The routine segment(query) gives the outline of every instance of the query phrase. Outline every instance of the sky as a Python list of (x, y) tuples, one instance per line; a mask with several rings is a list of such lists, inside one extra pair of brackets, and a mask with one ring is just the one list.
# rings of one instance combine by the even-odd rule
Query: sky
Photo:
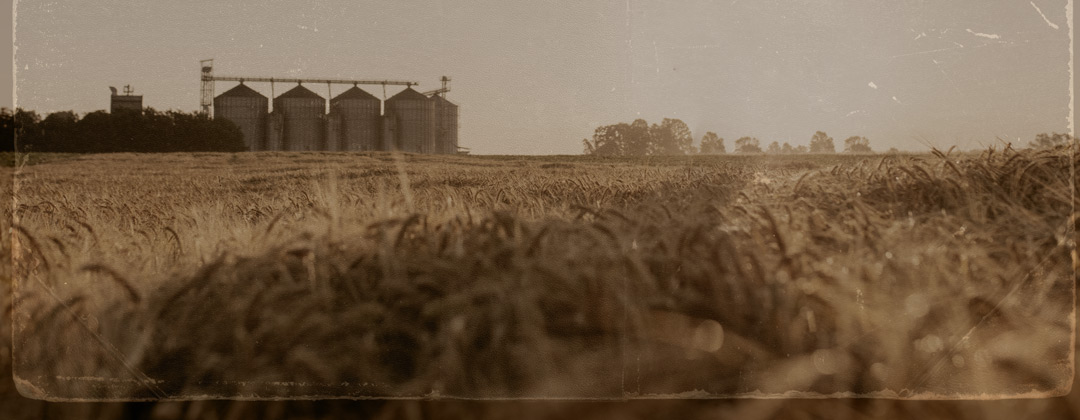
[[(826, 131), (840, 145), (848, 136), (866, 136), (874, 149), (924, 150), (929, 147), (975, 149), (1007, 141), (1026, 145), (1037, 133), (1069, 131), (1070, 100), (1070, 29), (1066, 0), (760, 0), (708, 1), (702, 0), (536, 1), (268, 1), (18, 0), (15, 9), (15, 105), (41, 113), (68, 110), (84, 113), (109, 107), (109, 86), (132, 85), (150, 108), (192, 111), (199, 109), (199, 59), (214, 58), (216, 74), (241, 76), (415, 80), (420, 90), (437, 89), (442, 75), (453, 77), (448, 98), (460, 106), (460, 144), (477, 154), (581, 154), (583, 141), (599, 126), (642, 118), (654, 124), (667, 117), (686, 121), (698, 141), (709, 130), (723, 137), (729, 149), (740, 136), (805, 146), (816, 130)], [(248, 83), (269, 97), (269, 84)], [(215, 92), (222, 93), (236, 83), (218, 82)], [(309, 85), (317, 94), (327, 96), (326, 85)], [(368, 86), (368, 90), (382, 98), (382, 87)], [(350, 86), (333, 86), (333, 96)], [(275, 86), (277, 95), (292, 86)]]

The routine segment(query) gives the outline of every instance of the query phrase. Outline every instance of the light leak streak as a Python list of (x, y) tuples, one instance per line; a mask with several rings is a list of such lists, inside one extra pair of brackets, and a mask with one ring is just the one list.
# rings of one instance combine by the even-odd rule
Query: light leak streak
[(912, 56), (932, 53), (939, 52), (954, 50), (961, 48), (963, 48), (962, 44), (961, 46), (957, 47), (953, 47), (943, 48), (932, 50), (922, 51), (911, 53), (895, 55), (890, 58), (896, 58)]
[(993, 39), (995, 40), (1000, 39), (1000, 36), (996, 34), (989, 34), (977, 32), (974, 31), (969, 28), (970, 29), (966, 29), (967, 32), (975, 36), (989, 39)]
[(659, 75), (660, 73), (659, 61), (657, 44), (655, 40), (653, 40), (654, 58), (655, 70), (656, 68), (656, 74)]
[(1050, 21), (1047, 17), (1036, 4), (1033, 1), (1029, 3), (1032, 5), (1032, 6), (1042, 18), (1051, 28), (1055, 30), (1059, 30), (1059, 26), (1056, 24)]

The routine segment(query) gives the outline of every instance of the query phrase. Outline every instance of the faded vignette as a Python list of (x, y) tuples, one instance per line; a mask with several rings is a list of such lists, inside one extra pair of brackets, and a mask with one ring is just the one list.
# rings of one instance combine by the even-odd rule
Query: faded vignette
[[(583, 400), (753, 398), (1001, 399), (1058, 397), (1070, 392), (1074, 376), (1077, 212), (1052, 224), (1053, 238), (1032, 238), (1014, 231), (1039, 227), (1042, 214), (1022, 206), (1028, 192), (1075, 198), (1076, 144), (1058, 155), (1029, 153), (998, 145), (991, 154), (952, 151), (831, 161), (804, 169), (752, 161), (753, 170), (658, 159), (648, 162), (659, 183), (695, 182), (713, 185), (675, 196), (655, 191), (657, 201), (617, 207), (571, 205), (536, 219), (514, 214), (510, 205), (533, 206), (526, 187), (501, 189), (488, 181), (466, 191), (432, 190), (435, 180), (453, 179), (470, 167), (463, 182), (531, 175), (558, 194), (616, 195), (609, 185), (587, 186), (579, 174), (611, 172), (629, 178), (634, 162), (611, 165), (576, 158), (534, 157), (509, 160), (381, 153), (306, 156), (291, 154), (92, 155), (41, 163), (20, 156), (14, 169), (11, 243), (13, 258), (13, 375), (23, 396), (54, 401), (116, 401), (229, 398), (246, 399), (558, 399)], [(894, 197), (966, 206), (899, 217), (847, 195), (882, 197), (886, 190)], [(35, 45), (17, 44), (16, 81), (34, 77)], [(230, 203), (221, 184), (240, 185), (238, 196), (251, 201), (250, 188), (283, 189), (266, 200)], [(989, 205), (979, 194), (997, 194), (1014, 207)], [(1070, 178), (1054, 178), (1051, 170), (1068, 171)], [(363, 208), (350, 219), (346, 208)]]

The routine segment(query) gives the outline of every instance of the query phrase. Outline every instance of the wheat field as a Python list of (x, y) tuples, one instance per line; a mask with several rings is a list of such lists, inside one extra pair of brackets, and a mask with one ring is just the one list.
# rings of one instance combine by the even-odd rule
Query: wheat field
[[(1008, 148), (977, 153), (940, 152), (922, 155), (715, 156), (634, 158), (424, 156), (395, 154), (291, 153), (17, 156), (12, 176), (11, 230), (3, 229), (15, 261), (4, 273), (15, 292), (6, 304), (13, 349), (1, 355), (16, 377), (0, 393), (23, 412), (68, 417), (239, 418), (330, 418), (346, 412), (407, 418), (580, 416), (731, 415), (754, 418), (800, 415), (833, 418), (940, 416), (975, 418), (1044, 415), (1075, 417), (1080, 399), (1072, 392), (1076, 270), (1076, 150), (1016, 151)], [(57, 404), (24, 399), (13, 392), (51, 400), (125, 400), (310, 397), (381, 398), (376, 401), (221, 401)], [(979, 403), (931, 400), (1021, 398)], [(560, 399), (532, 403), (518, 398)]]

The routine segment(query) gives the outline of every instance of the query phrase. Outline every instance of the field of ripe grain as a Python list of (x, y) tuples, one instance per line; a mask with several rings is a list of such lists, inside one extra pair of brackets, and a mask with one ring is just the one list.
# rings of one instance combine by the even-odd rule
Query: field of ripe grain
[[(1062, 149), (1042, 152), (990, 151), (979, 154), (601, 159), (582, 157), (483, 157), (321, 153), (102, 155), (56, 158), (15, 170), (12, 242), (15, 278), (13, 364), (18, 390), (33, 397), (57, 399), (139, 399), (213, 396), (255, 398), (291, 396), (629, 399), (778, 396), (873, 396), (891, 398), (1035, 397), (1067, 394), (1072, 382), (1076, 206), (1072, 171), (1077, 156)], [(149, 407), (161, 416), (244, 411), (268, 417), (302, 408), (302, 403), (196, 404)], [(789, 405), (749, 401), (709, 407), (767, 416)], [(1058, 405), (1007, 405), (1014, 410), (1075, 410), (1077, 398)], [(861, 408), (920, 413), (903, 402), (874, 402)], [(379, 405), (386, 412), (424, 408), (404, 402)], [(618, 409), (647, 411), (657, 405), (626, 405)]]

